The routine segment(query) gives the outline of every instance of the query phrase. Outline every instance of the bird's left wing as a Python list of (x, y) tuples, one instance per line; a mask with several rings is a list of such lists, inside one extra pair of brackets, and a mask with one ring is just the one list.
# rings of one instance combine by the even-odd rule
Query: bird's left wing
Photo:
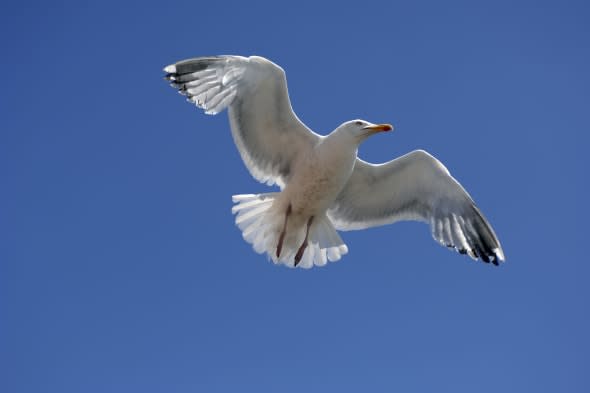
[(217, 56), (190, 59), (178, 62), (165, 68), (166, 78), (191, 102), (209, 114), (216, 114), (228, 107), (233, 138), (244, 162), (252, 175), (258, 180), (269, 185), (276, 184), (283, 187), (290, 176), (295, 161), (305, 156), (305, 152), (313, 147), (321, 137), (314, 133), (301, 122), (292, 110), (288, 94), (285, 74), (281, 67), (262, 57), (253, 56), (248, 58), (239, 56)]
[(453, 248), (462, 253), (467, 253), (473, 258), (496, 264), (504, 260), (504, 255), (498, 239), (490, 225), (465, 190), (450, 174), (443, 164), (425, 151), (417, 150), (387, 163), (376, 165), (357, 159), (353, 172), (348, 182), (329, 211), (329, 215), (338, 230), (362, 229), (403, 220), (414, 220), (423, 221), (430, 224), (432, 235), (442, 245)]

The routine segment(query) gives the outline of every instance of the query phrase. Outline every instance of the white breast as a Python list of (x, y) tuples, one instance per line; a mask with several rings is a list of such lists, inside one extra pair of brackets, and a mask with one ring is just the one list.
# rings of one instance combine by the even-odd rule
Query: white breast
[(329, 137), (323, 139), (317, 146), (298, 162), (294, 169), (292, 177), (283, 192), (291, 204), (294, 213), (310, 216), (325, 212), (329, 208), (348, 180), (352, 172), (356, 156), (356, 149), (344, 144), (337, 138)]

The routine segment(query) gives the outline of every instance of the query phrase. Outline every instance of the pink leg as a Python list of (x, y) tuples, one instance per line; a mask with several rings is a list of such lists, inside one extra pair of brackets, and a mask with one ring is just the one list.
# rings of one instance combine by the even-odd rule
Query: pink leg
[(286, 232), (287, 227), (288, 217), (291, 213), (291, 206), (289, 203), (285, 216), (283, 228), (281, 233), (279, 239), (276, 252), (276, 257), (279, 258), (281, 253), (284, 239)]
[(308, 244), (308, 239), (310, 227), (312, 223), (314, 217), (312, 215), (308, 221), (306, 231), (305, 238), (302, 244), (298, 250), (295, 256), (295, 264), (293, 265), (297, 266), (301, 259)]

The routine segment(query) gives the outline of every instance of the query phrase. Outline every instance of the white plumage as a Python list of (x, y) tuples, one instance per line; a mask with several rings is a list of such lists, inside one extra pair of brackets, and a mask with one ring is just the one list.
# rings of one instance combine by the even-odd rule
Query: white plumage
[(345, 122), (327, 136), (318, 135), (305, 126), (291, 110), (284, 70), (263, 57), (217, 56), (190, 59), (165, 67), (166, 79), (193, 103), (208, 114), (216, 114), (228, 107), (232, 134), (245, 165), (256, 179), (269, 185), (277, 184), (282, 191), (267, 194), (234, 196), (236, 220), (245, 240), (252, 244), (255, 252), (266, 253), (276, 263), (307, 268), (324, 265), (329, 261), (337, 261), (349, 251), (336, 230), (362, 229), (403, 220), (418, 220), (428, 223), (435, 241), (478, 259), (496, 264), (504, 260), (503, 251), (493, 230), (467, 193), (438, 160), (426, 152), (418, 150), (383, 164), (371, 164), (356, 157), (358, 145), (371, 135), (393, 129), (390, 125), (356, 120)]

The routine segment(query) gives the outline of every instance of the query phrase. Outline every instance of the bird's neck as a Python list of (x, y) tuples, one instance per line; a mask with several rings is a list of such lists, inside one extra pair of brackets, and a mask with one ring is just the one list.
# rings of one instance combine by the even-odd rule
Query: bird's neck
[(349, 168), (351, 171), (357, 156), (358, 144), (348, 135), (343, 136), (337, 133), (333, 133), (327, 136), (318, 146), (317, 149), (318, 156), (326, 163), (342, 168), (344, 172), (348, 172)]

